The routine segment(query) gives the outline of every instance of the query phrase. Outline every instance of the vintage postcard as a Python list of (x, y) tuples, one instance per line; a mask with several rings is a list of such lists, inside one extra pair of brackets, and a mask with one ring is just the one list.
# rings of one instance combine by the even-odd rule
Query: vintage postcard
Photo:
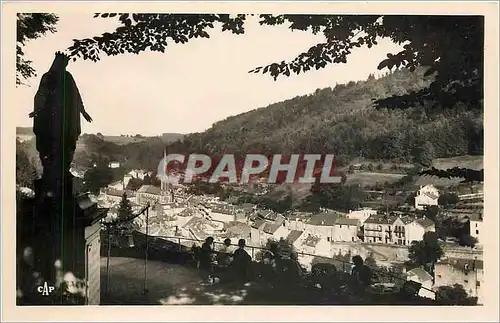
[(416, 320), (497, 321), (498, 317), (498, 3), (474, 2), (338, 2), (154, 2), (3, 2), (2, 7), (2, 319), (8, 321), (327, 321)]

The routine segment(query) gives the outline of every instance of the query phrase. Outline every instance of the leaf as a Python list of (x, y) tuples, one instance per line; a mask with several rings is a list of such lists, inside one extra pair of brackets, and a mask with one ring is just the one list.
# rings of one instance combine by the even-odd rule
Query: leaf
[(111, 13), (110, 12), (109, 17), (114, 17), (118, 14), (116, 13)]
[(105, 13), (101, 15), (102, 18), (106, 18), (110, 15), (107, 13)]
[(380, 70), (388, 66), (388, 65), (390, 61), (389, 59), (384, 59), (386, 60), (381, 61), (378, 66), (377, 69)]

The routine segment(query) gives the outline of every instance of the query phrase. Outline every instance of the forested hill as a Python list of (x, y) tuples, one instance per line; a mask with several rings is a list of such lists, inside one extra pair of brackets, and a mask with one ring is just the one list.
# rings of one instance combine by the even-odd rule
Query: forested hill
[(170, 152), (207, 151), (219, 153), (243, 153), (254, 152), (291, 153), (298, 152), (319, 153), (325, 151), (350, 158), (359, 157), (411, 161), (423, 151), (435, 157), (448, 157), (467, 154), (482, 154), (482, 138), (483, 128), (482, 113), (470, 112), (466, 107), (458, 108), (444, 112), (428, 103), (426, 107), (400, 110), (374, 110), (372, 100), (401, 94), (422, 88), (432, 80), (424, 78), (422, 69), (412, 73), (406, 70), (400, 70), (377, 79), (372, 74), (366, 81), (352, 82), (337, 85), (333, 88), (318, 89), (315, 93), (295, 98), (228, 118), (215, 124), (206, 132), (188, 135), (183, 142), (178, 141), (169, 148)]
[[(428, 102), (424, 107), (398, 110), (376, 110), (372, 104), (373, 100), (401, 94), (425, 87), (432, 80), (424, 78), (422, 69), (412, 73), (406, 70), (399, 70), (377, 79), (372, 74), (366, 81), (352, 82), (318, 90), (312, 94), (299, 97), (231, 117), (216, 123), (207, 131), (188, 135), (168, 145), (168, 153), (232, 153), (236, 154), (255, 153), (331, 153), (341, 156), (340, 160), (348, 161), (360, 157), (376, 160), (389, 160), (403, 162), (424, 162), (439, 157), (450, 157), (462, 155), (482, 155), (483, 127), (482, 110), (459, 106), (445, 112)], [(92, 136), (86, 140), (86, 153), (126, 161), (127, 166), (155, 169), (165, 147), (160, 138), (149, 138), (143, 141), (118, 146)]]

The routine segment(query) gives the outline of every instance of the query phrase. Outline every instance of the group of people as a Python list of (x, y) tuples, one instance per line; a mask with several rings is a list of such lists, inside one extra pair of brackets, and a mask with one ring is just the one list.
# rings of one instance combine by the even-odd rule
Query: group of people
[(197, 266), (203, 279), (207, 282), (213, 283), (215, 277), (225, 276), (223, 277), (242, 281), (249, 280), (251, 275), (251, 267), (252, 259), (245, 249), (246, 243), (245, 239), (239, 239), (237, 249), (232, 252), (232, 246), (230, 238), (226, 238), (221, 249), (216, 252), (213, 247), (214, 243), (214, 237), (208, 237), (202, 245), (200, 249), (196, 250), (197, 260)]
[[(274, 285), (288, 286), (319, 277), (323, 278), (321, 284), (323, 289), (330, 285), (339, 285), (334, 282), (338, 276), (335, 270), (327, 274), (321, 270), (313, 270), (310, 276), (305, 269), (299, 264), (297, 252), (291, 252), (286, 256), (280, 255), (278, 244), (272, 244), (268, 250), (263, 251), (260, 263), (253, 263), (252, 258), (245, 249), (246, 245), (245, 239), (239, 239), (238, 244), (235, 250), (229, 238), (225, 239), (221, 248), (214, 250), (214, 238), (209, 236), (196, 252), (198, 268), (205, 282), (212, 283), (218, 279), (235, 280), (247, 282), (260, 277), (269, 281)], [(365, 264), (361, 256), (357, 255), (352, 258), (354, 266), (350, 274), (350, 279), (346, 284), (359, 291), (363, 291), (378, 279), (372, 269)], [(336, 269), (331, 264), (331, 269)]]

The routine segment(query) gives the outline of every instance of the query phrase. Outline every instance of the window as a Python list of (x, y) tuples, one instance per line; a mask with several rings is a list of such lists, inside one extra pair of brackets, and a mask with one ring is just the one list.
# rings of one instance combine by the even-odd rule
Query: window
[(342, 225), (340, 225), (340, 228), (342, 228)]
[(442, 277), (439, 273), (437, 276), (438, 278), (442, 278)]
[(468, 280), (464, 280), (464, 283), (468, 283)]
[(330, 237), (327, 237), (327, 241), (330, 242)]
[(476, 234), (479, 234), (479, 230), (476, 230)]
[(480, 287), (480, 281), (476, 281), (476, 287)]

